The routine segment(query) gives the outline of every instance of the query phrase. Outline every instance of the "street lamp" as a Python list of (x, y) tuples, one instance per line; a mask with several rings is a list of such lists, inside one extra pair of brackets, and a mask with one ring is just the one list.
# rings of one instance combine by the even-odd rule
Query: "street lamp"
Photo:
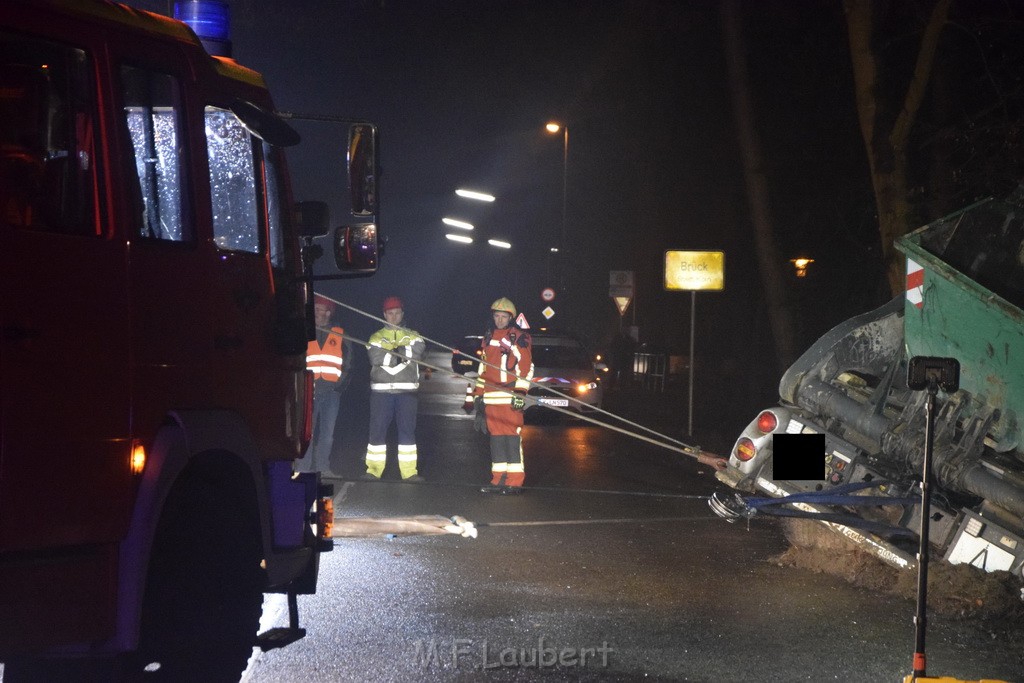
[(557, 247), (551, 249), (558, 265), (558, 272), (559, 288), (564, 295), (568, 295), (568, 267), (566, 247), (567, 199), (567, 179), (569, 132), (567, 125), (552, 121), (545, 124), (545, 130), (552, 135), (562, 132), (563, 139), (562, 172), (562, 209), (560, 233)]
[(814, 262), (814, 259), (803, 257), (798, 257), (790, 260), (795, 269), (796, 277), (801, 278), (806, 276), (808, 266)]
[(545, 125), (545, 129), (552, 134), (556, 134), (561, 130), (563, 134), (563, 162), (562, 167), (563, 173), (561, 230), (558, 246), (559, 251), (565, 248), (565, 243), (566, 221), (567, 215), (567, 167), (568, 153), (569, 133), (568, 126), (551, 121)]

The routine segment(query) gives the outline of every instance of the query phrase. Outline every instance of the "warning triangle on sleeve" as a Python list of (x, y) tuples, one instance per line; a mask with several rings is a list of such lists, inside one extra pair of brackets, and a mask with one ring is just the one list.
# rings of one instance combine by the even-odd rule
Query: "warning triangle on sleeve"
[(525, 317), (524, 313), (520, 312), (517, 317), (515, 323), (520, 329), (529, 329), (530, 327)]

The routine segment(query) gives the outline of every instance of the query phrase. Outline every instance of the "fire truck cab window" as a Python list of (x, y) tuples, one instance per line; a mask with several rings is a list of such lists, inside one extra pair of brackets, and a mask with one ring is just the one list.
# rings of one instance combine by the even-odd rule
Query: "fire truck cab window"
[(263, 225), (256, 185), (256, 149), (251, 135), (232, 111), (207, 106), (205, 116), (213, 220), (214, 240), (218, 247), (225, 250), (259, 253), (261, 249), (260, 233)]
[(49, 42), (0, 32), (0, 225), (66, 234), (97, 235), (99, 231), (95, 208), (98, 193), (93, 140), (93, 95), (87, 56), (83, 51)]
[(139, 184), (135, 194), (140, 197), (138, 234), (143, 237), (177, 242), (192, 241), (194, 237), (192, 229), (185, 219), (183, 190), (187, 179), (181, 131), (181, 98), (179, 84), (174, 76), (125, 65), (121, 70), (125, 118), (134, 153), (134, 163)]
[(270, 259), (274, 268), (284, 268), (285, 262), (284, 231), (282, 221), (280, 197), (280, 183), (278, 175), (281, 171), (278, 154), (267, 142), (262, 144), (266, 170), (266, 194), (267, 213), (270, 242)]

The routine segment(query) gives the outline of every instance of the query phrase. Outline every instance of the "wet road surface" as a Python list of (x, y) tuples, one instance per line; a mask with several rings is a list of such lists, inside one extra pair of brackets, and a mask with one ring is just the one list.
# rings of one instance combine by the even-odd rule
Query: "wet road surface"
[[(424, 484), (391, 481), (357, 482), (364, 439), (341, 436), (336, 465), (336, 512), (339, 517), (464, 516), (480, 527), (476, 540), (450, 535), (336, 539), (336, 551), (322, 556), (319, 594), (300, 598), (301, 622), (310, 635), (293, 646), (258, 656), (244, 679), (251, 682), (311, 681), (640, 680), (710, 681), (898, 681), (910, 671), (914, 644), (913, 603), (877, 595), (828, 576), (769, 563), (787, 545), (771, 519), (731, 525), (708, 511), (706, 496), (721, 488), (708, 469), (683, 456), (596, 427), (565, 423), (527, 425), (524, 435), (528, 490), (524, 495), (504, 497), (479, 493), (488, 476), (487, 443), (460, 409), (464, 383), (435, 374), (422, 391), (418, 435)], [(931, 616), (927, 647), (929, 675), (1024, 681), (1024, 650), (1019, 632)], [(266, 610), (283, 624), (279, 601)], [(354, 407), (349, 424), (360, 419)]]

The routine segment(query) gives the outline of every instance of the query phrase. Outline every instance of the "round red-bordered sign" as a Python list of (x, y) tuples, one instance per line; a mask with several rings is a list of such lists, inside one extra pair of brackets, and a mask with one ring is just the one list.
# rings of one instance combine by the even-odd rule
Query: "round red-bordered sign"
[(544, 288), (541, 293), (541, 297), (543, 301), (548, 302), (553, 301), (555, 297), (555, 291), (551, 288)]

